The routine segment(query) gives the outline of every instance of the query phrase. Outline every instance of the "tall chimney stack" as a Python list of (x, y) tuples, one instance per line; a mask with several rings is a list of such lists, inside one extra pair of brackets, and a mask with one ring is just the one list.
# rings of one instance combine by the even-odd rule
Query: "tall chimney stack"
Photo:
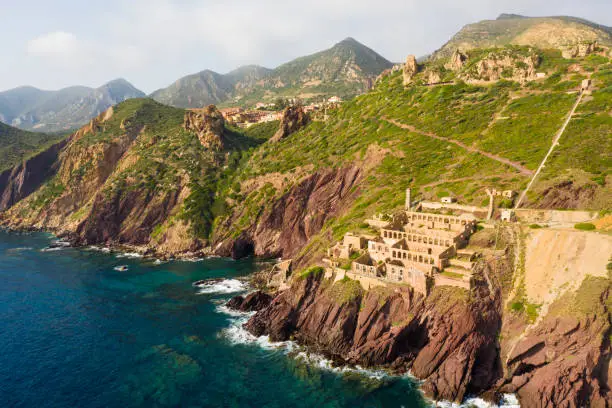
[(410, 210), (411, 208), (411, 190), (412, 189), (408, 188), (406, 190), (406, 195), (405, 208), (406, 210)]

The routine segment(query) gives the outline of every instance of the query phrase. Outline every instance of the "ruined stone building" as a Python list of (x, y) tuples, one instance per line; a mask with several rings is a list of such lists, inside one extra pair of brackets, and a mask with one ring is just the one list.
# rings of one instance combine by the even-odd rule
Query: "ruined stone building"
[[(344, 276), (361, 277), (395, 283), (407, 283), (420, 292), (426, 294), (431, 284), (448, 284), (469, 288), (471, 260), (455, 260), (459, 250), (467, 245), (470, 235), (475, 231), (476, 219), (473, 214), (463, 214), (459, 216), (412, 211), (411, 204), (410, 189), (406, 195), (406, 209), (385, 221), (380, 217), (366, 221), (380, 233), (375, 237), (366, 237), (349, 234), (345, 235), (344, 239), (329, 250), (327, 262), (331, 268), (337, 268), (344, 262), (345, 268), (347, 260), (350, 264), (350, 272), (343, 273)], [(439, 275), (442, 271), (454, 271)]]

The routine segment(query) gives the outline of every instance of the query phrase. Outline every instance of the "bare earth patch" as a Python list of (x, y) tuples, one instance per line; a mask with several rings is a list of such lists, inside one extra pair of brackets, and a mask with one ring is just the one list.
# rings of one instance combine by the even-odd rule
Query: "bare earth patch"
[(612, 254), (612, 236), (590, 232), (555, 229), (543, 229), (535, 231), (531, 231), (526, 240), (525, 279), (526, 292), (530, 302), (546, 306), (550, 304), (562, 293), (568, 290), (575, 291), (587, 275), (607, 277), (607, 271), (606, 267)]

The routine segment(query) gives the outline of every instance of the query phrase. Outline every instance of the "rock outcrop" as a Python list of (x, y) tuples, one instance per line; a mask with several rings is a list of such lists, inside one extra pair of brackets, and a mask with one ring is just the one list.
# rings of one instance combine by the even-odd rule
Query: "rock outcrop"
[(400, 371), (410, 370), (414, 375), (425, 380), (423, 388), (432, 398), (460, 401), (469, 393), (475, 393), (488, 389), (500, 375), (501, 367), (497, 352), (496, 335), (500, 325), (499, 305), (489, 297), (485, 289), (479, 290), (472, 301), (468, 301), (467, 291), (457, 288), (436, 288), (427, 300), (406, 286), (365, 292), (351, 289), (351, 283), (342, 281), (332, 284), (326, 281), (321, 274), (295, 280), (290, 289), (277, 296), (268, 307), (258, 313), (244, 325), (254, 335), (269, 335), (272, 341), (282, 341), (293, 338), (341, 362), (371, 366), (385, 365)]
[(293, 339), (333, 359), (339, 364), (357, 364), (368, 367), (381, 366), (400, 372), (407, 372), (423, 380), (422, 390), (433, 399), (461, 402), (467, 395), (480, 395), (494, 400), (499, 393), (517, 393), (521, 406), (552, 407), (608, 407), (612, 396), (609, 384), (612, 367), (610, 363), (610, 279), (587, 277), (578, 291), (558, 300), (539, 323), (529, 326), (523, 314), (512, 311), (502, 300), (501, 280), (512, 273), (509, 259), (488, 258), (477, 266), (472, 290), (441, 286), (435, 287), (427, 298), (404, 286), (379, 287), (365, 292), (357, 281), (343, 280), (336, 282), (326, 279), (323, 273), (294, 277), (290, 288), (277, 296), (269, 305), (258, 312), (244, 326), (255, 336), (268, 335), (273, 342)]
[(516, 52), (511, 49), (502, 49), (490, 53), (479, 61), (472, 67), (461, 74), (462, 78), (469, 82), (478, 81), (490, 82), (497, 81), (501, 79), (511, 80), (522, 83), (536, 79), (536, 69), (539, 64), (539, 57), (534, 51), (529, 51), (527, 54)]
[(466, 61), (467, 61), (467, 56), (459, 51), (460, 50), (456, 49), (451, 56), (449, 61), (445, 64), (445, 68), (453, 71), (457, 71), (461, 70), (464, 66)]
[(183, 127), (187, 130), (196, 133), (203, 147), (215, 151), (221, 151), (225, 146), (223, 134), (224, 134), (225, 124), (224, 119), (220, 111), (214, 105), (210, 105), (202, 111), (186, 111)]
[(561, 49), (563, 58), (570, 59), (578, 57), (584, 57), (593, 53), (594, 53), (598, 46), (597, 42), (584, 42), (582, 43), (574, 44), (562, 47)]
[(415, 55), (409, 55), (406, 59), (406, 61), (403, 67), (403, 82), (404, 86), (405, 86), (411, 83), (414, 77), (418, 71), (418, 66)]
[(243, 296), (239, 295), (234, 297), (227, 302), (226, 306), (231, 309), (243, 312), (254, 312), (262, 310), (270, 304), (272, 300), (272, 296), (268, 294), (261, 291), (257, 291), (250, 294)]
[[(309, 239), (318, 234), (326, 221), (345, 209), (359, 194), (358, 188), (362, 175), (361, 170), (355, 166), (342, 169), (324, 170), (315, 173), (301, 181), (279, 198), (257, 218), (254, 224), (244, 229), (238, 238), (217, 237), (215, 245), (217, 254), (238, 258), (252, 254), (265, 257), (275, 257), (292, 258), (308, 243)], [(234, 219), (230, 217), (224, 227), (229, 229)], [(307, 259), (295, 261), (296, 268)], [(239, 219), (242, 214), (237, 212), (235, 219)]]
[(0, 212), (6, 210), (19, 201), (32, 193), (38, 189), (44, 181), (51, 177), (57, 172), (59, 165), (58, 158), (60, 153), (68, 142), (68, 138), (62, 141), (53, 145), (44, 151), (26, 160), (20, 164), (12, 168), (0, 173)]
[(283, 112), (278, 130), (270, 140), (273, 143), (280, 141), (304, 127), (309, 123), (310, 119), (309, 115), (304, 110), (302, 106), (298, 105), (286, 107)]

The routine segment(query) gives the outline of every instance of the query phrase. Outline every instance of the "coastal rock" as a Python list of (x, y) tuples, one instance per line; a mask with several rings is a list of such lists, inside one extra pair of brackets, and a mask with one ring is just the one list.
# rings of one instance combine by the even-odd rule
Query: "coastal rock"
[(310, 120), (308, 115), (300, 105), (286, 107), (283, 113), (278, 130), (270, 140), (273, 143), (277, 142), (285, 138), (299, 130), (308, 124)]
[(405, 86), (411, 83), (413, 78), (418, 71), (418, 67), (415, 55), (409, 55), (406, 59), (406, 61), (403, 67), (403, 82), (404, 86)]
[[(559, 302), (539, 325), (526, 333), (511, 350), (506, 363), (506, 375), (500, 388), (501, 392), (512, 392), (518, 395), (522, 406), (555, 407), (561, 406), (574, 407), (590, 406), (595, 407), (609, 407), (612, 400), (609, 383), (611, 353), (609, 339), (611, 331), (610, 312), (608, 308), (610, 286), (609, 281), (596, 291), (592, 287), (588, 293), (592, 298), (584, 299), (584, 293), (577, 304), (565, 299)], [(576, 309), (584, 308), (584, 304), (590, 304), (589, 309), (586, 314)], [(555, 307), (565, 308), (561, 312), (554, 311)]]
[(224, 118), (219, 110), (214, 105), (210, 105), (202, 111), (186, 111), (183, 126), (186, 130), (196, 133), (202, 145), (206, 148), (215, 151), (222, 151), (225, 145), (223, 136), (225, 127)]
[(385, 365), (396, 369), (409, 370), (416, 376), (425, 380), (423, 387), (427, 394), (436, 399), (461, 401), (468, 392), (474, 393), (488, 389), (500, 375), (500, 366), (497, 351), (496, 334), (500, 324), (499, 304), (482, 292), (472, 301), (468, 302), (467, 292), (458, 288), (435, 288), (431, 296), (426, 299), (407, 287), (388, 288), (366, 292), (359, 291), (349, 282), (328, 283), (322, 276), (312, 275), (295, 281), (290, 289), (277, 296), (268, 307), (261, 310), (245, 324), (245, 328), (257, 336), (267, 334), (274, 341), (282, 341), (293, 338), (340, 361), (367, 366)]
[(227, 302), (226, 306), (231, 309), (243, 312), (253, 312), (261, 310), (269, 305), (273, 298), (272, 296), (268, 294), (261, 291), (256, 291), (256, 292), (243, 296), (239, 295), (234, 297)]

